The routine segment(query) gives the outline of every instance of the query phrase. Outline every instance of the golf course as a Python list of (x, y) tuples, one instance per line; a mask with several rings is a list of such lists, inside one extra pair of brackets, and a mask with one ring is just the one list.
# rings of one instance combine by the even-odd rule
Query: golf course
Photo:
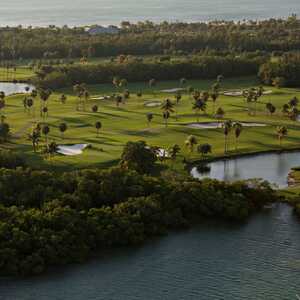
[[(183, 157), (191, 161), (201, 159), (201, 155), (195, 150), (186, 147), (185, 142), (190, 135), (195, 136), (197, 145), (207, 143), (211, 145), (212, 150), (208, 157), (212, 158), (224, 156), (224, 132), (222, 125), (224, 121), (242, 122), (243, 130), (236, 142), (233, 132), (228, 135), (228, 148), (226, 156), (274, 150), (298, 148), (300, 144), (300, 123), (292, 120), (282, 112), (282, 107), (295, 97), (300, 97), (300, 93), (297, 89), (269, 87), (265, 86), (264, 90), (268, 92), (260, 97), (256, 104), (256, 112), (249, 115), (248, 109), (249, 105), (241, 95), (230, 96), (230, 91), (239, 91), (260, 86), (254, 77), (224, 79), (221, 84), (220, 95), (215, 103), (208, 99), (205, 111), (196, 112), (193, 108), (193, 98), (183, 87), (180, 100), (176, 105), (175, 92), (176, 88), (180, 88), (180, 82), (172, 81), (159, 82), (153, 87), (149, 87), (148, 83), (128, 83), (126, 90), (130, 92), (130, 96), (123, 102), (118, 104), (111, 96), (117, 92), (113, 84), (93, 85), (85, 87), (89, 93), (84, 109), (76, 109), (77, 97), (72, 87), (52, 92), (47, 102), (47, 116), (40, 116), (40, 105), (39, 95), (35, 98), (31, 109), (24, 109), (23, 101), (26, 94), (7, 95), (5, 99), (7, 105), (0, 111), (11, 128), (11, 135), (7, 142), (1, 145), (2, 148), (12, 149), (25, 155), (30, 164), (37, 168), (49, 165), (69, 169), (74, 169), (90, 167), (109, 166), (117, 163), (126, 142), (144, 140), (150, 146), (155, 146), (167, 150), (175, 144), (179, 145), (180, 152), (174, 164), (181, 169)], [(49, 126), (50, 131), (47, 136), (41, 136), (40, 146), (53, 140), (59, 145), (87, 144), (91, 146), (81, 154), (74, 156), (56, 154), (49, 159), (39, 151), (34, 153), (31, 142), (28, 136), (37, 123)], [(214, 80), (193, 80), (187, 81), (186, 86), (191, 86), (196, 90), (209, 92)], [(162, 105), (166, 99), (170, 99), (173, 104), (172, 111), (166, 125), (163, 115)], [(278, 139), (277, 126), (286, 126), (288, 131), (280, 146)], [(266, 103), (271, 103), (276, 107), (276, 111), (271, 115), (266, 108)], [(214, 113), (218, 108), (222, 108), (224, 115), (217, 118)], [(68, 126), (63, 135), (58, 126), (63, 123)], [(98, 135), (95, 126), (96, 122), (102, 122)], [(63, 93), (66, 97), (66, 101), (62, 104), (61, 97)], [(151, 121), (147, 120), (148, 113), (152, 114)], [(218, 123), (217, 129), (209, 125)], [(93, 106), (97, 106), (97, 111), (93, 111)]]

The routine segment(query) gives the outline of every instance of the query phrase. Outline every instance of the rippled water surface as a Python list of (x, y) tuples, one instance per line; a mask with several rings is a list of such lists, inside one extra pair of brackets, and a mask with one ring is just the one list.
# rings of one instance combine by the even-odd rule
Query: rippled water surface
[(274, 209), (266, 211), (252, 218), (246, 225), (232, 225), (217, 223), (207, 223), (190, 230), (177, 233), (173, 233), (168, 236), (156, 239), (139, 248), (125, 249), (114, 251), (88, 263), (65, 269), (56, 271), (38, 278), (32, 278), (21, 280), (0, 279), (0, 300), (30, 300), (34, 299), (45, 300), (99, 300), (151, 300), (212, 299), (238, 300), (245, 299), (250, 300), (266, 299), (270, 300), (297, 299), (296, 294), (300, 292), (300, 224), (288, 206), (278, 205)]
[(123, 20), (129, 20), (133, 22), (146, 19), (158, 22), (166, 20), (171, 21), (192, 21), (220, 19), (232, 20), (253, 19), (258, 19), (274, 17), (284, 17), (294, 13), (300, 13), (300, 0), (254, 0), (250, 1), (242, 0), (143, 0), (136, 1), (132, 0), (45, 0), (1, 0), (1, 4), (0, 11), (1, 15), (0, 22), (3, 25), (41, 25), (45, 26), (50, 24), (63, 25), (83, 25), (99, 23), (102, 24), (119, 24)]

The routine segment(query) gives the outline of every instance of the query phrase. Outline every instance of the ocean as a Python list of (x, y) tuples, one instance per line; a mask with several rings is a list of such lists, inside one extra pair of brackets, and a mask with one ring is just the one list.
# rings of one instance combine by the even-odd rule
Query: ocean
[(119, 25), (121, 21), (127, 20), (134, 22), (146, 20), (150, 20), (155, 22), (168, 21), (181, 21), (192, 22), (214, 20), (227, 20), (264, 19), (274, 17), (286, 17), (292, 14), (300, 14), (300, 0), (254, 0), (250, 1), (246, 0), (143, 0), (53, 0), (1, 0), (0, 13), (0, 26), (30, 25), (34, 26), (63, 25), (75, 26), (97, 24), (108, 25), (110, 24)]

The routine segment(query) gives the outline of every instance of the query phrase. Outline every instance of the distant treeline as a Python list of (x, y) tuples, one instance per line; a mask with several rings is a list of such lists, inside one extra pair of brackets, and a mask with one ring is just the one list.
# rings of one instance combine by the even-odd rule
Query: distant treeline
[(60, 28), (52, 26), (48, 28), (0, 28), (0, 39), (1, 43), (0, 56), (1, 60), (14, 59), (69, 58), (85, 57), (104, 57), (122, 55), (143, 55), (186, 54), (210, 50), (219, 51), (229, 51), (234, 53), (262, 51), (273, 52), (286, 52), (300, 49), (300, 21), (294, 15), (285, 20), (273, 19), (262, 21), (236, 22), (227, 22), (223, 21), (206, 23), (167, 23), (155, 24), (151, 22), (140, 22), (134, 25), (123, 21), (120, 33), (115, 35), (103, 34), (90, 36), (83, 27), (72, 28), (64, 27)]
[(94, 84), (105, 83), (111, 83), (114, 77), (124, 78), (130, 82), (147, 82), (153, 78), (157, 80), (177, 80), (181, 78), (192, 79), (208, 79), (215, 78), (221, 74), (226, 77), (232, 77), (250, 75), (256, 75), (258, 71), (259, 66), (263, 59), (259, 58), (232, 57), (208, 56), (201, 56), (196, 59), (176, 62), (155, 62), (147, 61), (141, 62), (135, 61), (131, 61), (123, 63), (113, 62), (94, 65), (90, 64), (86, 65), (69, 65), (53, 67), (43, 67), (39, 72), (39, 77), (33, 82), (38, 86), (42, 86), (48, 88), (55, 89), (72, 85), (78, 83)]

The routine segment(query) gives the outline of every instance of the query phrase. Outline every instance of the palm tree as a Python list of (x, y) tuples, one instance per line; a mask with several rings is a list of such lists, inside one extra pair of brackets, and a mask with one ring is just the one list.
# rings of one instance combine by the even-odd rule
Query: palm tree
[(235, 139), (235, 149), (237, 152), (237, 146), (238, 140), (242, 132), (243, 128), (243, 127), (242, 123), (238, 122), (235, 122), (233, 125), (234, 129)]
[(266, 105), (266, 109), (269, 111), (270, 115), (273, 115), (274, 112), (275, 114), (276, 108), (272, 103), (268, 102)]
[(215, 117), (216, 115), (216, 118), (220, 119), (224, 119), (223, 118), (225, 114), (225, 111), (220, 107), (219, 107), (216, 112)]
[(39, 90), (39, 96), (41, 101), (40, 110), (41, 115), (42, 117), (43, 109), (48, 105), (46, 105), (49, 98), (52, 92), (50, 90), (46, 89), (42, 89), (44, 88), (40, 89)]
[(147, 113), (146, 116), (148, 122), (148, 126), (150, 127), (151, 121), (152, 121), (154, 116), (153, 113)]
[(96, 105), (92, 106), (92, 111), (93, 113), (97, 113), (98, 111), (98, 107), (99, 106)]
[(289, 113), (289, 104), (284, 104), (282, 107), (282, 112), (284, 115)]
[(163, 118), (165, 122), (165, 127), (168, 127), (168, 119), (170, 118), (170, 114), (169, 111), (164, 111), (163, 114)]
[(299, 111), (297, 107), (293, 107), (292, 111), (290, 113), (290, 119), (294, 121), (297, 121), (298, 119)]
[(60, 97), (60, 100), (62, 104), (65, 104), (67, 99), (67, 98), (63, 93)]
[(129, 90), (125, 90), (123, 93), (123, 98), (125, 103), (125, 99), (126, 100), (130, 98), (130, 94)]
[(31, 142), (33, 147), (34, 152), (36, 152), (36, 150), (37, 150), (40, 139), (40, 130), (39, 130), (36, 128), (35, 127), (29, 135), (28, 134), (28, 138)]
[(192, 135), (190, 135), (185, 142), (186, 147), (188, 147), (191, 154), (194, 150), (194, 147), (198, 142), (196, 137)]
[(73, 89), (77, 97), (76, 108), (77, 112), (79, 109), (79, 107), (82, 101), (82, 98), (86, 96), (88, 97), (88, 91), (86, 95), (85, 94), (86, 90), (85, 89), (85, 85), (83, 84), (75, 84), (73, 87)]
[(6, 105), (5, 100), (5, 94), (2, 90), (0, 93), (0, 111), (4, 109), (5, 107), (5, 103)]
[(180, 101), (182, 98), (181, 92), (178, 91), (175, 96), (176, 104), (175, 106), (176, 120), (178, 120), (178, 105)]
[(180, 100), (181, 100), (182, 97), (181, 92), (178, 91), (175, 95), (176, 104), (178, 105)]
[(43, 107), (42, 110), (42, 114), (44, 121), (47, 115), (48, 117), (48, 108), (47, 107)]
[(46, 145), (45, 149), (45, 153), (48, 154), (49, 158), (50, 159), (52, 155), (53, 155), (57, 152), (58, 148), (57, 144), (55, 144), (57, 143), (53, 141), (48, 145)]
[(289, 102), (289, 106), (292, 108), (297, 107), (299, 103), (299, 101), (297, 97), (293, 97)]
[(83, 105), (83, 109), (85, 112), (86, 108), (86, 104), (89, 99), (90, 95), (88, 91), (88, 90), (85, 89), (83, 92), (83, 96), (84, 100)]
[(217, 100), (219, 96), (219, 92), (216, 90), (214, 90), (210, 95), (211, 98), (213, 103), (213, 115), (215, 115), (215, 105)]
[(45, 137), (46, 144), (48, 144), (48, 135), (50, 132), (50, 127), (48, 125), (44, 125), (42, 128), (42, 132)]
[(202, 158), (204, 158), (205, 154), (206, 156), (207, 154), (212, 152), (212, 146), (210, 144), (206, 143), (204, 144), (202, 144), (197, 147), (198, 154), (199, 153), (201, 153)]
[(232, 128), (232, 121), (230, 120), (228, 120), (224, 122), (222, 126), (223, 127), (224, 139), (224, 153), (226, 154), (228, 150), (229, 146), (228, 138)]
[(279, 140), (280, 146), (280, 147), (282, 146), (282, 142), (283, 138), (287, 136), (288, 132), (287, 128), (284, 126), (278, 126), (277, 129), (277, 135)]
[(32, 98), (31, 98), (26, 98), (26, 108), (27, 106), (29, 110), (29, 114), (31, 111), (32, 106), (33, 108), (34, 102)]
[(199, 112), (201, 111), (205, 112), (206, 110), (206, 102), (201, 99), (202, 98), (196, 98), (192, 108), (196, 113), (197, 118), (197, 122), (199, 122)]
[(95, 124), (95, 127), (97, 131), (97, 137), (99, 137), (99, 132), (102, 127), (102, 123), (99, 121), (98, 120)]
[(175, 161), (177, 157), (178, 154), (180, 153), (181, 149), (179, 145), (175, 144), (171, 147), (170, 147), (168, 151), (171, 159), (173, 160), (171, 161)]
[(161, 108), (163, 111), (163, 117), (165, 121), (165, 125), (167, 128), (168, 124), (168, 120), (171, 114), (174, 110), (173, 109), (174, 104), (172, 103), (170, 99), (166, 99), (162, 105)]
[(123, 101), (123, 100), (122, 96), (118, 95), (117, 95), (114, 97), (116, 102), (116, 106), (119, 107), (119, 106)]
[(65, 132), (68, 128), (66, 123), (62, 123), (60, 124), (59, 125), (59, 129), (61, 133), (61, 138), (63, 139), (64, 138), (64, 134)]

